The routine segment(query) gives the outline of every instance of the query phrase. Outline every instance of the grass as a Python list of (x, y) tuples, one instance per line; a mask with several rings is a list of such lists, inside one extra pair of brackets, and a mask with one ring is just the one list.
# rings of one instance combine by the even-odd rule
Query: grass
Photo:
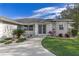
[(3, 43), (7, 40), (1, 40), (0, 43)]
[(5, 38), (5, 39), (0, 41), (0, 43), (8, 44), (12, 43), (12, 38)]
[[(0, 41), (0, 43), (8, 44), (12, 43), (13, 39), (11, 38), (7, 38), (5, 39)], [(27, 38), (21, 38), (17, 40), (16, 43), (24, 42), (26, 39)]]
[(43, 39), (42, 44), (43, 46), (51, 52), (58, 56), (79, 56), (79, 38), (71, 39), (59, 38), (47, 37)]
[(4, 43), (10, 40), (12, 40), (12, 38), (5, 38), (4, 40), (0, 40), (0, 43)]

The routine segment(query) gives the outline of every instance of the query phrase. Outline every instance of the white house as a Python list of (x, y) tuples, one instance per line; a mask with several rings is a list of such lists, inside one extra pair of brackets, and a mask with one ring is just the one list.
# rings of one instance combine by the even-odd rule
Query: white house
[(55, 35), (59, 35), (60, 33), (65, 34), (68, 32), (71, 26), (71, 23), (73, 23), (73, 21), (69, 19), (60, 19), (56, 20), (50, 19), (42, 19), (28, 18), (30, 19), (26, 18), (22, 19), (18, 19), (15, 21), (4, 17), (0, 17), (0, 38), (8, 37), (12, 37), (12, 31), (15, 29), (22, 29), (26, 31), (25, 35), (33, 35), (37, 36), (38, 34), (38, 36), (43, 35), (49, 35), (49, 32), (54, 30), (55, 31)]
[(26, 18), (22, 19), (18, 19), (17, 21), (24, 24), (21, 24), (24, 26), (21, 26), (21, 30), (22, 29), (26, 30), (26, 34), (36, 35), (40, 35), (38, 36), (43, 35), (49, 35), (50, 30), (51, 31), (55, 31), (55, 34), (53, 35), (57, 35), (56, 36), (60, 34), (60, 33), (65, 34), (68, 32), (71, 26), (71, 22), (72, 23), (74, 22), (70, 19), (56, 19), (58, 20), (50, 19), (37, 19), (33, 18), (27, 19), (29, 18)]

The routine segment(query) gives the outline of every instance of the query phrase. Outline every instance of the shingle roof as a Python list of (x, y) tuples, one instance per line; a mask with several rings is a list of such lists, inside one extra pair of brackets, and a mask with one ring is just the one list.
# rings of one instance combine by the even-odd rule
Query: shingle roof
[(46, 21), (52, 22), (56, 21), (55, 22), (63, 21), (64, 22), (68, 22), (66, 21), (70, 22), (74, 21), (71, 19), (47, 19)]
[(74, 21), (70, 19), (43, 19), (31, 18), (22, 18), (24, 19), (19, 19), (15, 20), (18, 22), (25, 23), (33, 23), (37, 22), (35, 23), (46, 22), (56, 22), (59, 21), (57, 22), (61, 21), (65, 21), (63, 22), (68, 21)]
[(19, 19), (15, 20), (18, 22), (25, 23), (30, 23), (41, 22), (45, 22), (45, 19), (41, 19), (35, 18), (22, 18), (24, 19)]
[(69, 22), (74, 20), (68, 19), (45, 19), (33, 18), (26, 18), (13, 20), (6, 17), (2, 17), (1, 15), (0, 20), (2, 21), (12, 23), (12, 24), (23, 25), (27, 23), (39, 23), (50, 22), (54, 22), (65, 21), (63, 22), (69, 21)]
[(18, 25), (21, 25), (22, 23), (17, 22), (13, 20), (6, 17), (0, 16), (0, 21), (6, 22)]

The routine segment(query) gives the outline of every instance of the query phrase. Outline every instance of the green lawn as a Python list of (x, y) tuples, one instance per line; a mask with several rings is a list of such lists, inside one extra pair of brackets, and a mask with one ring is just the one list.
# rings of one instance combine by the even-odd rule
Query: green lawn
[(58, 56), (79, 56), (79, 39), (71, 39), (59, 38), (47, 37), (43, 39), (42, 44), (44, 47), (53, 53)]

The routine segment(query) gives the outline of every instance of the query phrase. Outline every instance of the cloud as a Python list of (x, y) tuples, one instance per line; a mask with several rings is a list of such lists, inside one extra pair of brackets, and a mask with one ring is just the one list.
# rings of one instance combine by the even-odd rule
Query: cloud
[(17, 19), (24, 18), (39, 18), (50, 19), (48, 18), (52, 19), (55, 18), (55, 17), (60, 15), (60, 13), (64, 10), (66, 10), (66, 7), (61, 8), (55, 7), (46, 7), (44, 8), (43, 8), (36, 10), (33, 11), (33, 15), (32, 16), (24, 17), (17, 17)]
[(49, 10), (49, 12), (56, 9), (56, 7), (44, 7), (46, 8), (42, 8), (34, 11), (34, 13), (47, 13)]
[(27, 17), (30, 18), (38, 18), (42, 16), (41, 14), (34, 14), (34, 15)]
[(64, 10), (66, 10), (65, 6), (64, 8), (58, 8), (53, 11), (55, 13), (60, 13)]
[(52, 19), (56, 17), (56, 15), (50, 15), (48, 16), (47, 16), (43, 19)]
[[(49, 18), (55, 18), (55, 17), (60, 15), (60, 13), (64, 10), (66, 10), (66, 6), (62, 7), (49, 7), (41, 8), (37, 10), (34, 10), (33, 13), (35, 13), (31, 16), (28, 17), (30, 18), (42, 18), (40, 17)], [(54, 15), (51, 15), (52, 14)], [(46, 17), (46, 15), (47, 15), (47, 16)]]
[(58, 12), (57, 14), (51, 15), (46, 16), (44, 19), (53, 19), (60, 15)]
[(64, 7), (53, 6), (41, 8), (33, 11), (31, 16), (25, 17), (17, 17), (20, 18), (38, 18), (51, 19), (56, 18), (54, 17), (59, 16), (62, 11), (67, 9), (67, 7), (66, 9), (67, 5), (62, 6)]
[(39, 18), (48, 14), (51, 14), (52, 11), (56, 9), (56, 7), (47, 7), (43, 8), (36, 10), (33, 11), (34, 15), (28, 17), (31, 18)]
[(69, 5), (69, 3), (64, 6), (66, 7), (71, 7), (69, 8), (73, 9), (75, 5), (73, 4), (75, 3), (70, 3)]
[(56, 17), (61, 15), (59, 14), (64, 10), (66, 10), (66, 7), (62, 8), (58, 8), (52, 11), (51, 13), (54, 13), (54, 15), (50, 15), (45, 18), (49, 17), (47, 18), (50, 19), (48, 18), (52, 19)]

